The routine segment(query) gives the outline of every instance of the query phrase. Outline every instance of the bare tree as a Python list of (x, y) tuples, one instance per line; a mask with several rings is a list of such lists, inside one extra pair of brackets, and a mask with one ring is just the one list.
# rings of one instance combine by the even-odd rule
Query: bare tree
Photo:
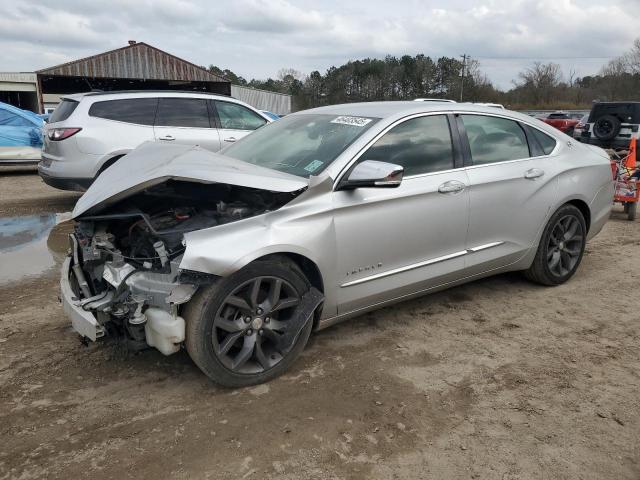
[(640, 73), (640, 38), (637, 38), (634, 42), (632, 47), (630, 51), (625, 54), (621, 57), (624, 63), (626, 72), (632, 74), (636, 74)]
[(548, 104), (552, 102), (555, 90), (559, 85), (562, 80), (562, 73), (560, 65), (553, 63), (549, 63), (535, 62), (532, 67), (528, 68), (519, 74), (520, 81), (517, 85), (530, 97), (534, 104)]
[(293, 68), (283, 68), (278, 71), (277, 76), (278, 80), (283, 80), (289, 76), (297, 80), (302, 81), (306, 80), (306, 76), (304, 73), (297, 70)]

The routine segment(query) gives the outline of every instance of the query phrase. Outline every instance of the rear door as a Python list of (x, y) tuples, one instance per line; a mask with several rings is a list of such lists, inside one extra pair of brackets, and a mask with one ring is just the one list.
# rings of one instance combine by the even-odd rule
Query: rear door
[(158, 105), (158, 110), (155, 121), (154, 130), (155, 140), (159, 142), (198, 145), (212, 151), (220, 150), (221, 144), (218, 132), (211, 117), (207, 100), (199, 98), (174, 98), (160, 97)]
[(255, 112), (244, 106), (236, 103), (217, 100), (211, 103), (214, 107), (216, 113), (222, 147), (232, 143), (247, 135), (258, 128), (266, 124), (267, 120)]
[(480, 273), (515, 262), (533, 245), (555, 201), (558, 187), (558, 175), (561, 171), (561, 161), (558, 155), (554, 155), (556, 140), (537, 129), (503, 117), (473, 114), (462, 114), (457, 117), (462, 138), (469, 140), (465, 144), (470, 206), (469, 227), (467, 242), (468, 255), (464, 258), (467, 274)]

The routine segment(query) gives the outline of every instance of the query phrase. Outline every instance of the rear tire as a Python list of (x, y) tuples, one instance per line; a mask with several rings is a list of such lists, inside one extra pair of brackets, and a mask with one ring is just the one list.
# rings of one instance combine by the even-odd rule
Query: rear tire
[[(284, 373), (303, 351), (312, 330), (313, 322), (309, 321), (300, 333), (286, 349), (280, 349), (276, 342), (295, 308), (295, 298), (300, 299), (310, 288), (309, 282), (297, 266), (284, 256), (272, 259), (254, 262), (228, 277), (222, 278), (214, 284), (201, 289), (187, 304), (182, 313), (186, 321), (186, 348), (193, 361), (213, 381), (225, 387), (242, 387), (266, 382)], [(281, 296), (272, 301), (276, 288)], [(254, 298), (252, 291), (257, 291)]]
[(637, 202), (627, 202), (629, 203), (625, 204), (627, 216), (628, 220), (633, 221), (636, 219), (637, 213)]
[(549, 220), (544, 230), (532, 265), (524, 272), (527, 279), (540, 284), (550, 286), (560, 285), (572, 277), (580, 264), (586, 243), (587, 229), (583, 214), (578, 208), (570, 204), (565, 204), (554, 213)]

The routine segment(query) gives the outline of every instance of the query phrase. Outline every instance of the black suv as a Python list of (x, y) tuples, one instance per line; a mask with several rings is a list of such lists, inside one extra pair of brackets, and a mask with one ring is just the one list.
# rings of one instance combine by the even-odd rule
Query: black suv
[(582, 142), (597, 145), (606, 148), (628, 148), (632, 137), (638, 138), (640, 122), (640, 102), (602, 102), (594, 104), (592, 108), (585, 126), (579, 139)]

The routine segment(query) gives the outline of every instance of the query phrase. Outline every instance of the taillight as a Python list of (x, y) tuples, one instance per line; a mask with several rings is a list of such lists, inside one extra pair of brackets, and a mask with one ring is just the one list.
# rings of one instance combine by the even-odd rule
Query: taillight
[(77, 133), (83, 129), (79, 128), (55, 128), (47, 131), (47, 135), (49, 140), (56, 141), (60, 141), (69, 138)]

